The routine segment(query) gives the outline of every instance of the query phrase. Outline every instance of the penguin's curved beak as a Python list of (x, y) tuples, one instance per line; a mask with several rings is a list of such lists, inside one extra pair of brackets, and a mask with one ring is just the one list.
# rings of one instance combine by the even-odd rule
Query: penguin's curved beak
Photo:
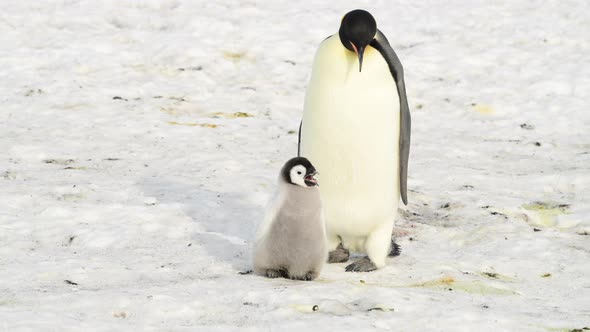
[(316, 171), (313, 171), (313, 172), (306, 174), (305, 178), (304, 176), (304, 181), (306, 185), (310, 187), (314, 186), (318, 186), (318, 183), (316, 178), (314, 177), (318, 174), (320, 174)]
[(359, 72), (363, 71), (362, 70), (363, 57), (365, 49), (365, 47), (363, 46), (361, 47), (360, 47), (357, 53), (359, 61)]
[(361, 46), (357, 47), (354, 43), (351, 42), (350, 44), (351, 44), (354, 50), (358, 57), (359, 63), (359, 72), (362, 72), (362, 68), (363, 56), (366, 46)]

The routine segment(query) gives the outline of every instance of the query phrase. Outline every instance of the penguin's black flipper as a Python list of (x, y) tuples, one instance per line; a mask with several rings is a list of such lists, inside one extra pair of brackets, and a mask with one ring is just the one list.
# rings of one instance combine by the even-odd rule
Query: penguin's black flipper
[(389, 69), (396, 83), (400, 102), (400, 131), (399, 150), (400, 156), (399, 160), (400, 178), (400, 192), (403, 203), (407, 205), (407, 182), (408, 164), (410, 147), (411, 125), (411, 118), (406, 93), (402, 64), (386, 38), (382, 32), (378, 30), (376, 36), (370, 45), (377, 49), (385, 59), (389, 67)]
[(298, 137), (298, 142), (297, 157), (300, 157), (301, 156), (300, 153), (301, 135), (302, 123), (302, 120), (301, 120), (299, 128)]

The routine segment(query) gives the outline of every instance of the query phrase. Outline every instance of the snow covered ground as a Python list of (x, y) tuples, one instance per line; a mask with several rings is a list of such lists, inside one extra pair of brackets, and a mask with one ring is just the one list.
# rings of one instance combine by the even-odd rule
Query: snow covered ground
[[(0, 25), (0, 331), (113, 331), (276, 330), (513, 331), (568, 331), (590, 327), (590, 108), (590, 3), (586, 1), (340, 1), (319, 5), (311, 1), (155, 1), (3, 1)], [(296, 135), (313, 54), (324, 37), (337, 31), (342, 15), (359, 6), (372, 12), (404, 64), (413, 124), (408, 206), (399, 215), (396, 231), (403, 255), (389, 260), (387, 268), (371, 273), (344, 273), (344, 264), (328, 265), (316, 282), (273, 280), (238, 273), (250, 269), (250, 242), (282, 163), (296, 154)]]

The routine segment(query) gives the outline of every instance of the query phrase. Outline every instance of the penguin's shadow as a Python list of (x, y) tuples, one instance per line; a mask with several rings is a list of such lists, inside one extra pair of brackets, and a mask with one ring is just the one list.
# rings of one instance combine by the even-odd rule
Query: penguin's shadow
[(250, 268), (251, 250), (251, 242), (254, 237), (256, 220), (261, 219), (263, 211), (257, 206), (247, 201), (245, 196), (238, 193), (216, 192), (205, 189), (194, 183), (182, 183), (174, 179), (146, 178), (141, 184), (144, 194), (156, 198), (160, 204), (181, 204), (183, 209), (196, 225), (195, 230), (191, 235), (191, 240), (205, 250), (208, 255), (220, 261), (228, 263), (236, 270), (246, 270)]

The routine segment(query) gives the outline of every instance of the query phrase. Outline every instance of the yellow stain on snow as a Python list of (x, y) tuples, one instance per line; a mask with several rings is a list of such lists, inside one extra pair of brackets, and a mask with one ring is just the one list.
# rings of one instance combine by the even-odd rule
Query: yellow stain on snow
[(551, 227), (557, 225), (557, 217), (560, 215), (569, 213), (569, 205), (541, 202), (534, 202), (534, 203), (522, 205), (522, 207), (525, 211), (531, 222), (536, 225), (546, 227)]
[(235, 52), (227, 51), (223, 51), (223, 57), (227, 59), (235, 62), (236, 61), (242, 60), (245, 57), (246, 53), (245, 51), (241, 52)]
[(80, 74), (87, 74), (91, 73), (96, 72), (96, 70), (86, 65), (81, 65), (74, 67), (74, 69), (75, 73)]
[(500, 274), (495, 272), (489, 272), (485, 271), (487, 272), (482, 272), (479, 274), (487, 278), (492, 279), (508, 281), (513, 281), (514, 279), (505, 275)]
[(474, 104), (473, 106), (474, 110), (481, 114), (486, 115), (491, 115), (495, 114), (496, 111), (490, 106), (483, 105), (479, 104)]
[(213, 128), (217, 128), (218, 126), (217, 124), (203, 123), (184, 123), (173, 121), (168, 121), (168, 124), (175, 125), (185, 126), (198, 127)]
[(176, 109), (172, 108), (161, 108), (160, 111), (167, 114), (177, 116), (175, 115), (179, 115), (179, 113)]
[[(519, 292), (504, 285), (505, 282), (496, 282), (484, 280), (457, 280), (450, 276), (445, 276), (445, 277), (413, 284), (393, 284), (381, 282), (371, 282), (363, 280), (346, 281), (346, 283), (359, 287), (376, 287), (399, 288), (426, 288), (434, 290), (447, 292), (452, 291), (461, 291), (466, 293), (484, 295), (520, 295)], [(315, 282), (328, 283), (332, 283), (335, 281), (322, 278), (318, 278)]]
[(86, 108), (90, 105), (86, 103), (66, 103), (62, 105), (60, 105), (62, 110), (72, 110), (77, 109)]
[(186, 106), (184, 107), (181, 105), (177, 107), (170, 106), (160, 107), (159, 111), (174, 117), (177, 117), (185, 115), (188, 116), (201, 115), (202, 111), (199, 109), (195, 107)]
[(447, 276), (440, 279), (433, 280), (421, 283), (409, 285), (412, 287), (430, 287), (446, 285), (450, 285), (455, 283), (455, 279), (451, 277)]
[(212, 116), (214, 118), (245, 118), (252, 117), (254, 116), (250, 114), (245, 112), (236, 112), (232, 113), (216, 112), (217, 113), (213, 113)]
[(70, 166), (72, 167), (67, 167), (63, 169), (70, 170), (87, 170), (88, 168), (84, 166)]
[(410, 285), (410, 287), (420, 287), (450, 291), (461, 291), (472, 294), (491, 295), (516, 295), (520, 293), (510, 289), (502, 287), (478, 280), (468, 281), (458, 281), (451, 277), (443, 277), (443, 278)]

